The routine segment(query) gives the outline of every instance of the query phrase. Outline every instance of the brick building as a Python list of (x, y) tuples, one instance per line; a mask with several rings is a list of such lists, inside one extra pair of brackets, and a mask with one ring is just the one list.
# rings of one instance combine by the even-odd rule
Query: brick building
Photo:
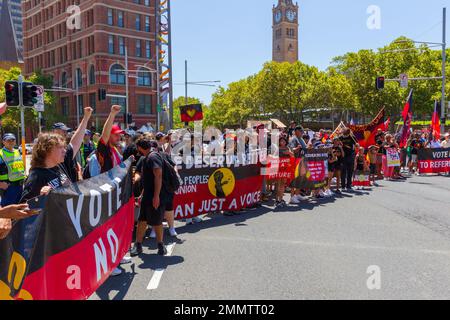
[[(99, 101), (98, 89), (106, 89), (108, 94), (125, 95), (126, 91), (125, 68), (125, 49), (128, 53), (129, 87), (129, 110), (133, 115), (133, 121), (139, 126), (151, 122), (153, 127), (156, 122), (156, 72), (155, 31), (155, 0), (27, 0), (22, 2), (24, 47), (25, 76), (38, 69), (53, 77), (55, 87), (68, 88), (76, 92), (77, 86), (80, 111), (87, 106), (92, 106), (95, 110), (91, 125), (100, 129), (106, 118), (112, 104), (120, 104), (125, 111), (126, 100), (122, 98), (114, 98), (108, 97), (106, 101)], [(77, 92), (57, 93), (57, 111), (67, 118), (67, 122), (72, 126), (77, 126)], [(76, 25), (75, 11), (70, 11), (72, 5), (78, 5), (80, 12), (80, 29)], [(118, 122), (124, 122), (121, 116)]]

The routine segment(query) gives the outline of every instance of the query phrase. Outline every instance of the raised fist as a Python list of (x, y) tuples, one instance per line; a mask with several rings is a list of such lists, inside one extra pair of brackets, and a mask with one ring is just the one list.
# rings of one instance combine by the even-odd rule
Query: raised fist
[(93, 108), (89, 107), (85, 107), (87, 108), (84, 108), (84, 114), (85, 116), (89, 116), (89, 117), (91, 116), (93, 112)]
[(121, 110), (122, 109), (121, 106), (117, 105), (113, 105), (111, 108), (111, 113), (116, 114), (118, 114)]

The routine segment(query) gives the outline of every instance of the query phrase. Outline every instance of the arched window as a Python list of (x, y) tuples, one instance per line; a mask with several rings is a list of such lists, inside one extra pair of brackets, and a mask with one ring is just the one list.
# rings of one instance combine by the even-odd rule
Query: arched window
[(151, 87), (151, 74), (149, 69), (145, 68), (140, 68), (138, 72), (138, 86), (142, 86)]
[(82, 73), (82, 72), (80, 68), (77, 68), (76, 73), (76, 78), (75, 80), (77, 84), (78, 89), (79, 88), (83, 86)]
[(113, 84), (118, 84), (125, 85), (125, 74), (124, 69), (121, 65), (117, 64), (115, 64), (111, 67), (110, 72), (110, 83)]
[(89, 84), (91, 85), (95, 84), (95, 67), (92, 65), (91, 65), (89, 73)]
[(67, 88), (67, 73), (65, 72), (63, 72), (61, 78), (61, 87), (63, 88)]

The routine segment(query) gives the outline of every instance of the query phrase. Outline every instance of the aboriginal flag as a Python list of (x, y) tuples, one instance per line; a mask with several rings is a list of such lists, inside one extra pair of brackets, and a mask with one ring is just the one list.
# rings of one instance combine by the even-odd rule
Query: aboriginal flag
[(364, 125), (350, 125), (348, 126), (352, 131), (359, 145), (366, 148), (370, 146), (375, 144), (375, 137), (379, 128), (384, 131), (386, 130), (385, 113), (385, 108), (383, 108), (371, 123)]
[(432, 118), (432, 130), (431, 130), (435, 139), (439, 140), (441, 137), (441, 123), (440, 119), (441, 113), (441, 103), (437, 101), (435, 103), (435, 107), (434, 112)]
[(413, 115), (412, 112), (412, 105), (413, 101), (412, 98), (413, 94), (413, 90), (411, 90), (404, 108), (402, 115), (404, 122), (404, 123), (401, 134), (400, 141), (400, 147), (402, 148), (407, 145), (407, 141), (411, 133), (411, 123)]
[(181, 106), (180, 109), (181, 121), (186, 123), (187, 122), (199, 121), (203, 120), (203, 114), (202, 105), (200, 104), (195, 104), (191, 105)]

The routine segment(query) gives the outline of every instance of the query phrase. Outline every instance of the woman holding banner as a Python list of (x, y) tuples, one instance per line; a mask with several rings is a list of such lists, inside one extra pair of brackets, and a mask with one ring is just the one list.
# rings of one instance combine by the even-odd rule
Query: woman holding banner
[[(285, 189), (288, 181), (292, 179), (293, 172), (290, 172), (292, 168), (291, 159), (295, 157), (293, 153), (288, 146), (288, 139), (282, 135), (279, 140), (279, 164), (283, 163), (283, 166), (278, 168), (279, 175), (276, 180), (276, 188), (277, 192), (276, 197), (276, 207), (286, 206), (286, 204), (283, 198), (284, 198)], [(285, 176), (290, 174), (292, 176)]]
[(383, 156), (382, 169), (385, 180), (387, 180), (388, 181), (399, 178), (394, 175), (394, 166), (389, 166), (388, 159), (388, 152), (389, 152), (393, 149), (397, 150), (399, 147), (397, 143), (393, 140), (393, 136), (391, 134), (387, 134), (385, 138), (385, 142), (382, 144), (381, 148)]

